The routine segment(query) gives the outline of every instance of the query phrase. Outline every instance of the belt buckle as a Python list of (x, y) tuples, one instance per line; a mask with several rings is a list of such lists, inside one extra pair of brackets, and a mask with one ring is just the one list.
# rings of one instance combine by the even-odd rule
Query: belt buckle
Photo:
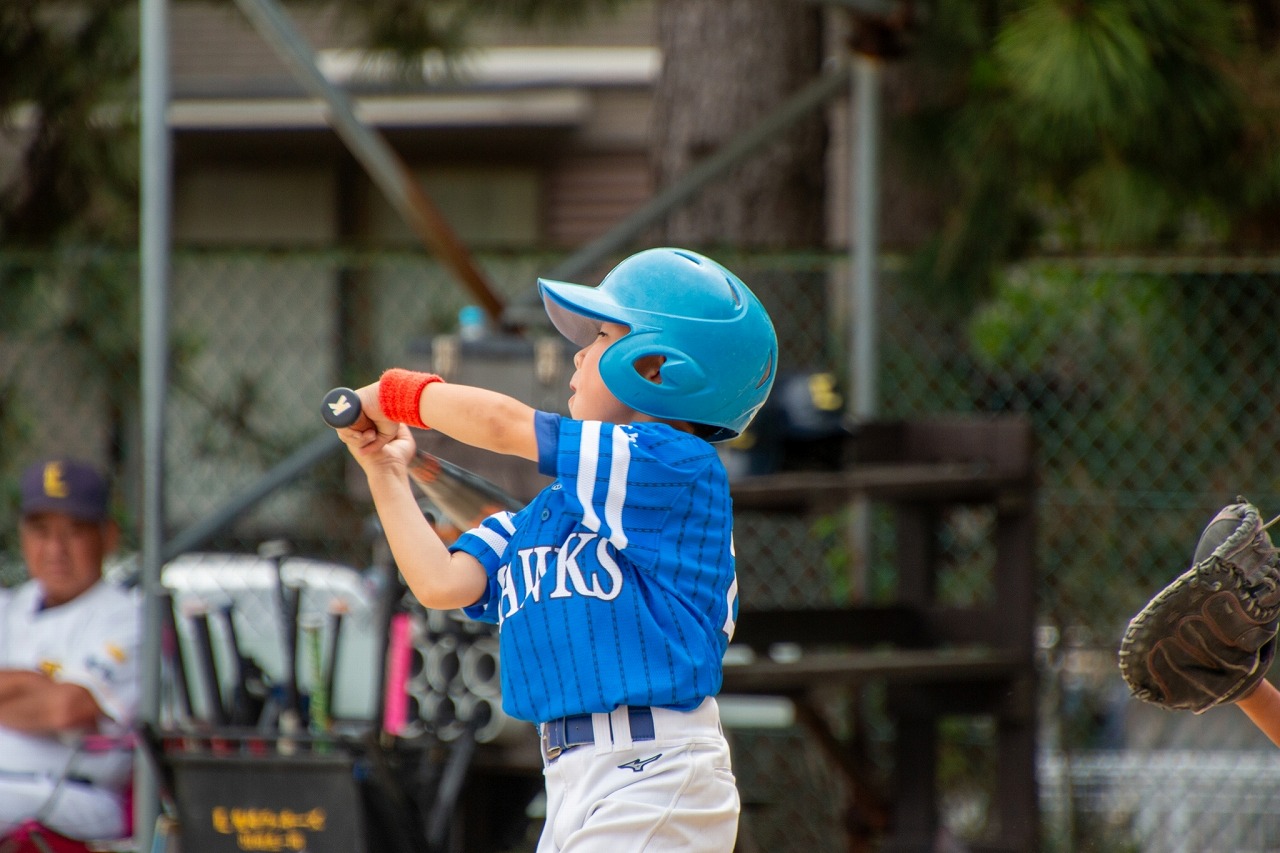
[(563, 751), (563, 745), (551, 745), (549, 736), (551, 723), (544, 723), (541, 728), (540, 737), (543, 755), (548, 762), (554, 761)]

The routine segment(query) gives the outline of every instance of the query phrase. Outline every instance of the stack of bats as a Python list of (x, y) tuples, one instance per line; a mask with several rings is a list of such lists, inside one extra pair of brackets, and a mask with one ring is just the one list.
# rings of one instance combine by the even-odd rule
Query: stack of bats
[[(173, 619), (166, 627), (165, 660), (172, 673), (179, 715), (214, 733), (320, 737), (331, 731), (335, 675), (346, 607), (335, 597), (324, 616), (301, 617), (302, 587), (288, 581), (281, 569), (289, 554), (287, 543), (278, 540), (262, 543), (257, 556), (273, 566), (282, 658), (281, 675), (267, 678), (258, 662), (244, 652), (235, 624), (250, 614), (235, 614), (230, 603), (212, 609), (195, 597), (184, 598), (180, 614), (164, 608)], [(496, 627), (466, 619), (460, 614), (428, 611), (413, 603), (391, 615), (384, 645), (386, 673), (381, 719), (372, 721), (388, 734), (404, 738), (430, 736), (449, 742), (467, 731), (480, 744), (499, 740), (520, 727), (502, 712)], [(519, 508), (519, 502), (487, 480), (422, 450), (409, 471), (424, 498), (424, 511), (436, 527), (466, 530), (494, 511)], [(186, 655), (177, 652), (180, 632), (190, 643)], [(224, 638), (223, 655), (215, 652), (218, 637)], [(192, 687), (203, 699), (195, 709)], [(311, 687), (305, 692), (299, 688), (300, 679)], [(181, 633), (176, 618), (184, 620)]]
[[(316, 587), (317, 596), (331, 595), (323, 613), (302, 614), (303, 582), (299, 579), (317, 577), (311, 565), (287, 578), (282, 569), (289, 552), (284, 542), (271, 541), (259, 548), (259, 557), (272, 567), (275, 584), (270, 593), (278, 616), (269, 622), (262, 621), (262, 611), (250, 605), (261, 605), (262, 587), (246, 579), (246, 560), (233, 565), (227, 555), (209, 555), (208, 567), (185, 572), (184, 577), (218, 578), (217, 584), (226, 584), (225, 593), (212, 596), (187, 589), (169, 603), (161, 610), (169, 618), (163, 630), (162, 655), (173, 714), (182, 726), (194, 731), (210, 729), (234, 730), (237, 735), (321, 733), (331, 731), (331, 702), (348, 604), (343, 597), (327, 586)], [(278, 628), (282, 662), (274, 676), (268, 674), (261, 658), (264, 627)], [(306, 681), (310, 689), (299, 688)]]

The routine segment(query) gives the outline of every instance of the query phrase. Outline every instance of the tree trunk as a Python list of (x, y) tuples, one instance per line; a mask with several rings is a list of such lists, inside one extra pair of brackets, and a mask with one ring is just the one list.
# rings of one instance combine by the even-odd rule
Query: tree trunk
[[(653, 163), (658, 187), (670, 186), (696, 164), (760, 121), (818, 74), (822, 58), (820, 7), (791, 0), (660, 0), (657, 9), (659, 46), (665, 59), (654, 105)], [(701, 246), (730, 245), (743, 248), (791, 248), (823, 245), (825, 120), (823, 110), (815, 110), (784, 135), (705, 188), (691, 202), (667, 218), (662, 236), (670, 242)]]

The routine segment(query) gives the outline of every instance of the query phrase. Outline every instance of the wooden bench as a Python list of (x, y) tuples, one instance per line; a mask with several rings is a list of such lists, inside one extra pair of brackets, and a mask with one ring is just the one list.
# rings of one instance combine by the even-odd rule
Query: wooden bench
[[(934, 851), (941, 819), (937, 779), (940, 721), (952, 715), (987, 715), (995, 720), (994, 836), (966, 846), (966, 850), (1017, 853), (1039, 849), (1039, 813), (1035, 758), (1035, 506), (1034, 437), (1028, 420), (1018, 417), (949, 417), (920, 421), (887, 421), (862, 425), (853, 439), (851, 461), (845, 470), (772, 474), (739, 479), (732, 484), (735, 511), (805, 513), (830, 512), (858, 497), (891, 507), (895, 526), (895, 592), (892, 604), (761, 610), (744, 599), (734, 643), (755, 655), (749, 662), (725, 665), (723, 694), (784, 695), (795, 702), (797, 718), (844, 774), (855, 808), (872, 834), (850, 830), (847, 849), (923, 853)], [(945, 557), (939, 535), (949, 509), (967, 505), (993, 508), (994, 559), (991, 595), (969, 607), (944, 606), (936, 592)], [(872, 783), (856, 756), (857, 751), (820, 712), (818, 699), (836, 689), (855, 692), (872, 683), (887, 684), (889, 710), (895, 722), (893, 781), (888, 791)], [(777, 644), (788, 644), (787, 656), (770, 657)]]

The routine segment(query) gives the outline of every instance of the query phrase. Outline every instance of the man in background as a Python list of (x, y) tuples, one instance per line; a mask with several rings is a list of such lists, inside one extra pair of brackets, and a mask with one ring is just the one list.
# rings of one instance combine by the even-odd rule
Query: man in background
[(0, 839), (32, 818), (57, 833), (79, 839), (120, 837), (127, 834), (126, 794), (131, 784), (131, 754), (126, 746), (104, 749), (94, 744), (125, 736), (133, 723), (138, 703), (141, 608), (139, 597), (103, 580), (103, 562), (116, 546), (120, 530), (109, 514), (109, 487), (103, 476), (90, 465), (71, 459), (49, 459), (30, 466), (21, 477), (20, 547), (29, 579), (13, 589), (0, 590)]

